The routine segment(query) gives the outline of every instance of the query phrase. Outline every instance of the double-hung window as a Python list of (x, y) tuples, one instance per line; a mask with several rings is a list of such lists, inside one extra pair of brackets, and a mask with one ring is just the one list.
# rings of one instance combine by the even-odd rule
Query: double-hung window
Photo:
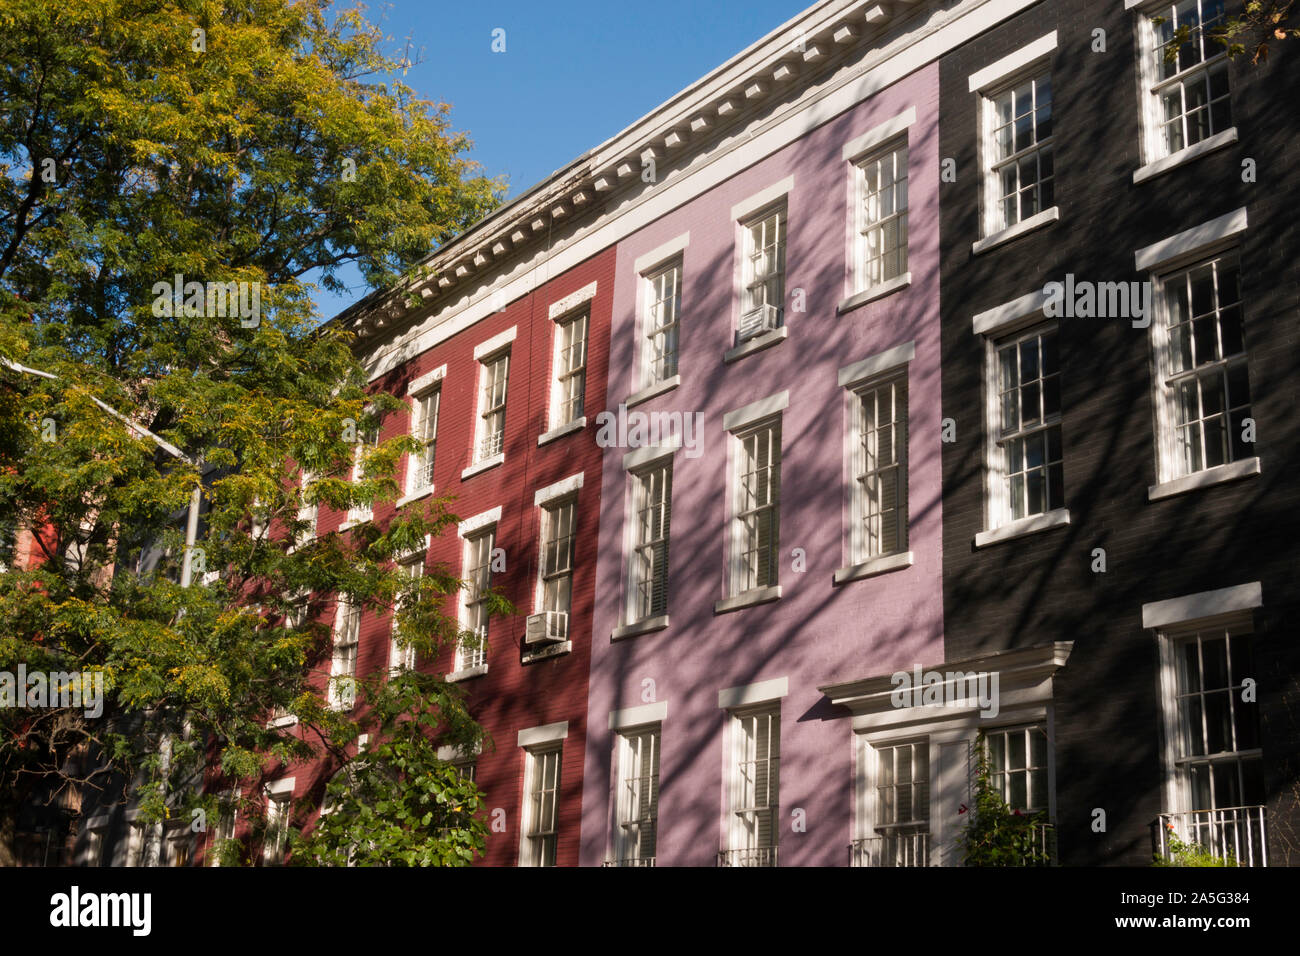
[(1026, 814), (1049, 811), (1050, 799), (1048, 788), (1048, 741), (1045, 728), (1041, 723), (1020, 727), (991, 730), (985, 732), (990, 782), (1010, 808)]
[(331, 671), (331, 704), (338, 709), (352, 709), (356, 699), (356, 679), (361, 617), (361, 606), (347, 597), (340, 599), (335, 625)]
[(780, 719), (779, 709), (733, 712), (731, 719), (731, 747), (729, 791), (727, 848), (720, 858), (720, 864), (732, 866), (776, 866), (780, 827), (779, 806)]
[(1237, 253), (1230, 251), (1160, 277), (1158, 285), (1162, 316), (1152, 323), (1157, 372), (1162, 480), (1169, 480), (1252, 457), (1251, 398), (1244, 336)]
[(1009, 85), (986, 92), (984, 96), (986, 175), (986, 236), (1004, 230), (1054, 206), (1054, 148), (1050, 72), (1044, 70), (1016, 80)]
[(853, 393), (853, 414), (855, 418), (852, 550), (855, 564), (907, 550), (908, 532), (907, 523), (907, 383), (904, 375), (859, 386)]
[(734, 433), (735, 451), (732, 532), (732, 596), (753, 590), (776, 586), (778, 582), (781, 439), (781, 421), (779, 415)]
[(1141, 69), (1146, 101), (1143, 106), (1147, 162), (1158, 160), (1228, 131), (1232, 126), (1229, 83), (1229, 59), (1226, 47), (1212, 38), (1211, 33), (1226, 22), (1224, 0), (1178, 0), (1147, 8), (1141, 17), (1143, 64)]
[(576, 421), (585, 415), (585, 389), (589, 320), (589, 312), (583, 311), (557, 322), (554, 365), (555, 375), (553, 386), (551, 429), (558, 428)]
[[(400, 644), (398, 640), (398, 614), (403, 610), (409, 609), (417, 599), (409, 594), (404, 596), (394, 611), (390, 641), (390, 671), (413, 670), (416, 664), (416, 648), (410, 644)], [(400, 564), (399, 568), (403, 578), (413, 588), (418, 587), (424, 571), (424, 555), (422, 551), (419, 555)]]
[(486, 595), (491, 586), (492, 560), (495, 538), (495, 525), (465, 536), (463, 556), (463, 577), (465, 585), (461, 615), (462, 630), (471, 635), (457, 642), (455, 670), (460, 671), (486, 665), (489, 616)]
[(647, 388), (661, 383), (677, 375), (681, 306), (682, 260), (680, 256), (642, 276), (644, 302), (642, 328), (642, 353), (643, 383)]
[(1257, 674), (1252, 657), (1250, 615), (1238, 615), (1221, 623), (1204, 622), (1161, 633), (1163, 657), (1172, 676), (1172, 695), (1165, 700), (1173, 778), (1172, 810), (1162, 820), (1167, 841), (1170, 830), (1185, 843), (1197, 843), (1215, 855), (1246, 866), (1265, 863), (1264, 769), (1260, 747), (1258, 706), (1253, 693)]
[(868, 291), (874, 287), (901, 277), (908, 272), (908, 142), (904, 139), (867, 156), (857, 164), (859, 199), (857, 214), (857, 252), (855, 259), (858, 272), (857, 286), (859, 291)]
[(480, 374), (480, 389), (477, 440), (477, 461), (481, 462), (504, 454), (505, 421), (507, 386), (510, 358), (510, 350), (506, 349), (483, 359)]
[(558, 835), (558, 805), (560, 789), (560, 767), (562, 750), (559, 746), (527, 750), (525, 777), (526, 799), (523, 824), (524, 844), (521, 864), (529, 866), (555, 866)]
[(867, 753), (872, 762), (873, 781), (869, 793), (867, 810), (872, 832), (855, 848), (854, 861), (856, 865), (883, 866), (929, 866), (929, 749), (927, 740), (885, 744), (868, 748)]
[(294, 777), (275, 781), (268, 786), (267, 796), (265, 830), (263, 842), (263, 866), (283, 866), (285, 853), (288, 847), (288, 841), (291, 818), (291, 803), (294, 784)]
[(1050, 324), (1035, 327), (992, 342), (990, 346), (995, 382), (992, 416), (997, 423), (992, 448), (992, 469), (995, 486), (992, 511), (993, 526), (1064, 508), (1060, 375), (1057, 326)]
[(413, 495), (431, 489), (434, 484), (433, 480), (441, 395), (441, 388), (437, 387), (414, 397), (412, 404), (412, 436), (422, 445), (421, 450), (409, 456), (406, 494)]
[(627, 731), (618, 735), (618, 766), (616, 806), (615, 857), (614, 864), (618, 866), (654, 866), (656, 854), (658, 790), (661, 728), (657, 726)]
[(542, 508), (542, 549), (540, 567), (540, 609), (545, 616), (546, 632), (549, 639), (564, 640), (569, 636), (577, 520), (576, 497), (571, 496), (565, 499), (547, 504)]
[(632, 525), (633, 541), (630, 559), (627, 619), (631, 624), (668, 613), (668, 571), (672, 486), (672, 458), (666, 457), (632, 474)]
[[(361, 433), (360, 437), (355, 446), (351, 477), (352, 483), (358, 483), (362, 480), (366, 456), (378, 445), (379, 434), (378, 429), (374, 428)], [(348, 512), (348, 521), (352, 523), (367, 521), (373, 517), (373, 508), (369, 502), (361, 502), (352, 506)]]
[(309, 490), (316, 476), (304, 468), (300, 473), (300, 505), (297, 512), (297, 521), (302, 526), (295, 539), (295, 547), (301, 547), (311, 542), (316, 537), (317, 529), (319, 506), (315, 500), (309, 500)]
[(759, 214), (742, 225), (744, 247), (742, 300), (740, 324), (737, 339), (743, 341), (763, 332), (774, 330), (782, 324), (785, 274), (786, 205), (782, 203)]

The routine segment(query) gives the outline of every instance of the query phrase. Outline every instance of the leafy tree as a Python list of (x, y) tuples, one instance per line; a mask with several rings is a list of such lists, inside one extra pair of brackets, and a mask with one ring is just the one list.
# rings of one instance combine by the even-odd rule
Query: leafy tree
[[(407, 605), (401, 636), (427, 657), (457, 633), (444, 604), (461, 586), (444, 568), (411, 583), (392, 564), (454, 521), (444, 500), (382, 525), (372, 521), (292, 547), (308, 531), (298, 514), (309, 503), (356, 509), (396, 497), (395, 466), (415, 440), (397, 437), (371, 447), (360, 440), (403, 404), (391, 396), (366, 394), (367, 379), (342, 328), (316, 325), (307, 277), (338, 290), (340, 269), (351, 264), (374, 286), (389, 285), (500, 201), (501, 185), (480, 176), (444, 105), (424, 102), (390, 75), (400, 64), (382, 51), (383, 35), (354, 9), (333, 13), (327, 0), (99, 0), (3, 0), (0, 20), (0, 358), (0, 519), (37, 530), (38, 566), (0, 575), (0, 669), (103, 671), (107, 698), (103, 718), (87, 718), (79, 707), (0, 709), (0, 822), (37, 790), (106, 786), (112, 772), (143, 775), (142, 808), (150, 821), (176, 814), (187, 782), (210, 761), (230, 783), (254, 781), (273, 765), (330, 753), (337, 762), (367, 716), (333, 709), (318, 688), (330, 645), (329, 613), (341, 593), (372, 612)], [(205, 512), (192, 587), (178, 586), (185, 508), (200, 485)], [(464, 706), (450, 687), (416, 682), (432, 712), (455, 724)], [(177, 459), (106, 413), (97, 399), (176, 446)], [(276, 708), (299, 716), (299, 733), (266, 724)], [(80, 771), (69, 757), (90, 751), (104, 763)], [(53, 373), (53, 380), (15, 371), (16, 364)]]
[[(1295, 24), (1293, 13), (1294, 0), (1247, 0), (1241, 11), (1224, 17), (1220, 22), (1206, 30), (1205, 34), (1210, 40), (1226, 49), (1230, 57), (1235, 58), (1249, 53), (1253, 66), (1268, 58), (1270, 44), (1300, 38), (1300, 29)], [(1172, 33), (1165, 50), (1165, 59), (1170, 62), (1175, 60), (1181, 47), (1192, 39), (1192, 24), (1181, 24)], [(1167, 18), (1157, 17), (1153, 19), (1157, 25), (1167, 22)]]
[(1041, 826), (1047, 822), (1044, 814), (1023, 814), (1008, 807), (999, 790), (992, 782), (986, 742), (982, 732), (975, 743), (975, 773), (974, 806), (960, 840), (966, 866), (1027, 866), (1048, 865), (1052, 859), (1041, 839)]

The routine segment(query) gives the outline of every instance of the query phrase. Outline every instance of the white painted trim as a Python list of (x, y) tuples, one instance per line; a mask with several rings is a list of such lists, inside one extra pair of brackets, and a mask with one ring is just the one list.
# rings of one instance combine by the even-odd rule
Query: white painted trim
[(746, 219), (761, 211), (766, 207), (775, 203), (785, 197), (793, 190), (795, 176), (791, 175), (732, 206), (731, 211), (731, 219), (737, 221)]
[(633, 271), (639, 275), (649, 271), (663, 264), (671, 258), (684, 251), (689, 246), (690, 233), (686, 232), (638, 257), (634, 260)]
[(1060, 220), (1060, 211), (1058, 206), (1053, 206), (1015, 224), (972, 243), (972, 254), (977, 255), (1013, 240), (1027, 233)]
[(456, 762), (469, 759), (480, 756), (482, 752), (482, 746), (481, 742), (477, 742), (471, 754), (463, 754), (458, 748), (453, 745), (439, 745), (436, 755), (439, 760), (443, 760), (449, 762)]
[(1017, 298), (1011, 301), (974, 315), (972, 325), (973, 333), (979, 335), (987, 335), (1009, 329), (1025, 319), (1031, 317), (1037, 318), (1037, 313), (1041, 312), (1048, 297), (1046, 291), (1040, 289)]
[(1246, 584), (1188, 595), (1176, 598), (1144, 604), (1142, 608), (1142, 625), (1144, 629), (1156, 628), (1215, 616), (1236, 611), (1252, 609), (1262, 606), (1262, 584), (1257, 581)]
[(558, 742), (568, 737), (568, 720), (520, 730), (517, 735), (518, 747), (527, 748), (545, 744)]
[(718, 708), (723, 709), (734, 709), (751, 705), (773, 702), (789, 695), (789, 677), (780, 677), (718, 691)]
[(267, 796), (281, 796), (285, 794), (292, 794), (296, 786), (296, 777), (290, 776), (268, 782), (264, 787), (264, 791)]
[(1164, 499), (1202, 488), (1251, 476), (1261, 474), (1261, 463), (1257, 456), (1222, 465), (1213, 467), (1148, 487), (1148, 499), (1154, 501)]
[(1133, 184), (1139, 184), (1221, 148), (1236, 143), (1238, 139), (1238, 132), (1234, 126), (1194, 144), (1143, 165), (1133, 172)]
[(498, 351), (515, 340), (517, 333), (517, 326), (513, 326), (482, 342), (474, 348), (473, 357), (477, 362)]
[(496, 506), (495, 508), (487, 510), (462, 521), (458, 525), (458, 535), (463, 538), (485, 528), (500, 522), (502, 515), (502, 506)]
[(841, 314), (856, 308), (868, 302), (882, 298), (910, 286), (913, 274), (909, 271), (890, 280), (871, 286), (844, 299), (837, 304), (836, 309), (837, 314)]
[(1022, 69), (1051, 54), (1058, 46), (1057, 31), (1053, 30), (1048, 34), (1034, 41), (972, 74), (968, 78), (968, 92), (982, 91), (1001, 82)]
[(584, 415), (574, 420), (543, 433), (537, 440), (537, 445), (541, 446), (571, 434), (582, 431), (587, 426), (587, 417)]
[(911, 567), (914, 563), (914, 554), (910, 551), (873, 558), (858, 564), (837, 569), (833, 575), (833, 584), (838, 585)]
[(772, 602), (780, 599), (783, 593), (781, 585), (772, 585), (753, 588), (717, 601), (714, 606), (714, 614), (720, 614), (727, 613)]
[(580, 306), (594, 298), (597, 291), (597, 281), (593, 281), (586, 286), (551, 304), (548, 308), (548, 319), (552, 321), (563, 317)]
[(434, 385), (440, 382), (446, 377), (448, 365), (444, 364), (433, 370), (412, 380), (407, 386), (407, 396), (413, 396), (428, 390)]
[(733, 431), (747, 426), (786, 409), (789, 405), (789, 389), (748, 404), (725, 414), (723, 423), (724, 431)]
[(504, 463), (505, 455), (503, 452), (469, 466), (462, 471), (461, 476), (462, 481), (498, 466)]
[(679, 435), (671, 435), (668, 444), (642, 446), (625, 454), (623, 458), (623, 466), (625, 470), (631, 470), (638, 469), (666, 457), (672, 456), (681, 446), (681, 439)]
[(582, 488), (584, 479), (584, 472), (579, 472), (575, 474), (537, 490), (534, 497), (534, 506), (539, 506), (545, 503), (565, 496)]
[[(579, 230), (515, 263), (502, 286), (510, 302), (530, 292), (552, 275), (558, 275), (608, 248), (833, 119), (971, 39), (1033, 5), (1038, 0), (987, 0), (964, 5), (928, 33), (900, 35), (883, 49), (869, 52), (862, 63), (811, 89), (776, 116), (723, 144), (695, 165), (628, 200), (599, 225)], [(468, 294), (410, 326), (402, 335), (364, 357), (371, 382), (399, 365), (464, 331), (493, 312), (487, 296), (472, 300)], [(612, 147), (596, 149), (598, 166), (613, 161)]]
[(467, 668), (450, 672), (445, 675), (445, 680), (452, 683), (461, 681), (486, 674), (489, 666), (485, 663)]
[(610, 712), (608, 717), (609, 729), (617, 731), (652, 723), (662, 723), (667, 717), (667, 701), (658, 701), (652, 703)]
[(1066, 507), (1011, 521), (989, 530), (978, 532), (975, 537), (973, 545), (977, 548), (1070, 524), (1070, 514)]
[(665, 614), (646, 618), (632, 623), (619, 626), (612, 631), (610, 637), (611, 642), (644, 634), (666, 629), (669, 625), (669, 616)]
[(432, 534), (425, 534), (422, 546), (401, 553), (395, 556), (394, 561), (399, 564), (403, 564), (411, 562), (414, 558), (427, 555), (428, 551), (431, 546)]
[(838, 387), (855, 386), (867, 380), (911, 362), (915, 356), (915, 341), (910, 341), (876, 355), (840, 368), (838, 374)]
[(914, 105), (896, 116), (877, 125), (866, 132), (855, 137), (843, 145), (841, 153), (842, 161), (855, 161), (866, 153), (882, 145), (905, 131), (917, 122), (917, 112)]
[(1135, 251), (1135, 266), (1138, 271), (1145, 271), (1162, 266), (1184, 256), (1199, 252), (1205, 248), (1238, 235), (1245, 231), (1248, 225), (1247, 207), (1241, 207), (1229, 213)]
[(779, 327), (762, 333), (726, 350), (723, 355), (723, 364), (730, 364), (740, 359), (765, 350), (779, 344), (788, 338), (789, 327), (783, 324)]
[(681, 374), (676, 374), (666, 379), (641, 389), (625, 398), (623, 404), (625, 408), (631, 408), (648, 400), (678, 387), (681, 382)]

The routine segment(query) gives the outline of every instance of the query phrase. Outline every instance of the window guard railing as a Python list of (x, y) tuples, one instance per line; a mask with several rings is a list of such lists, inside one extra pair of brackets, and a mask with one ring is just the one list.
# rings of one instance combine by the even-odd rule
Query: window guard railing
[(1153, 842), (1156, 856), (1171, 861), (1175, 855), (1171, 845), (1174, 839), (1185, 845), (1195, 844), (1234, 866), (1267, 867), (1267, 831), (1265, 806), (1257, 805), (1221, 809), (1162, 813), (1153, 824)]
[(858, 839), (849, 845), (851, 867), (928, 867), (930, 863), (930, 835), (924, 823), (910, 826), (878, 829), (877, 836)]
[(722, 851), (717, 854), (716, 865), (720, 867), (778, 867), (778, 847), (771, 846)]

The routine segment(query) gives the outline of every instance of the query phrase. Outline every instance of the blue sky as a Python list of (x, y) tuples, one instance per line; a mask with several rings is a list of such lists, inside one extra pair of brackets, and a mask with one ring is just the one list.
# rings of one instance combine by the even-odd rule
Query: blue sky
[[(422, 61), (402, 79), (423, 98), (450, 103), (452, 128), (468, 133), (475, 144), (471, 155), (489, 176), (505, 174), (511, 198), (606, 139), (811, 4), (812, 0), (660, 0), (652, 3), (587, 0), (553, 0), (549, 2), (461, 2), (398, 0), (390, 4), (368, 6), (367, 16), (384, 27), (390, 52), (401, 53), (409, 36)], [(316, 300), (321, 318), (329, 318), (368, 291), (354, 272), (346, 278), (352, 290), (343, 298), (319, 291)], [(505, 29), (505, 53), (492, 53), (492, 31)]]

